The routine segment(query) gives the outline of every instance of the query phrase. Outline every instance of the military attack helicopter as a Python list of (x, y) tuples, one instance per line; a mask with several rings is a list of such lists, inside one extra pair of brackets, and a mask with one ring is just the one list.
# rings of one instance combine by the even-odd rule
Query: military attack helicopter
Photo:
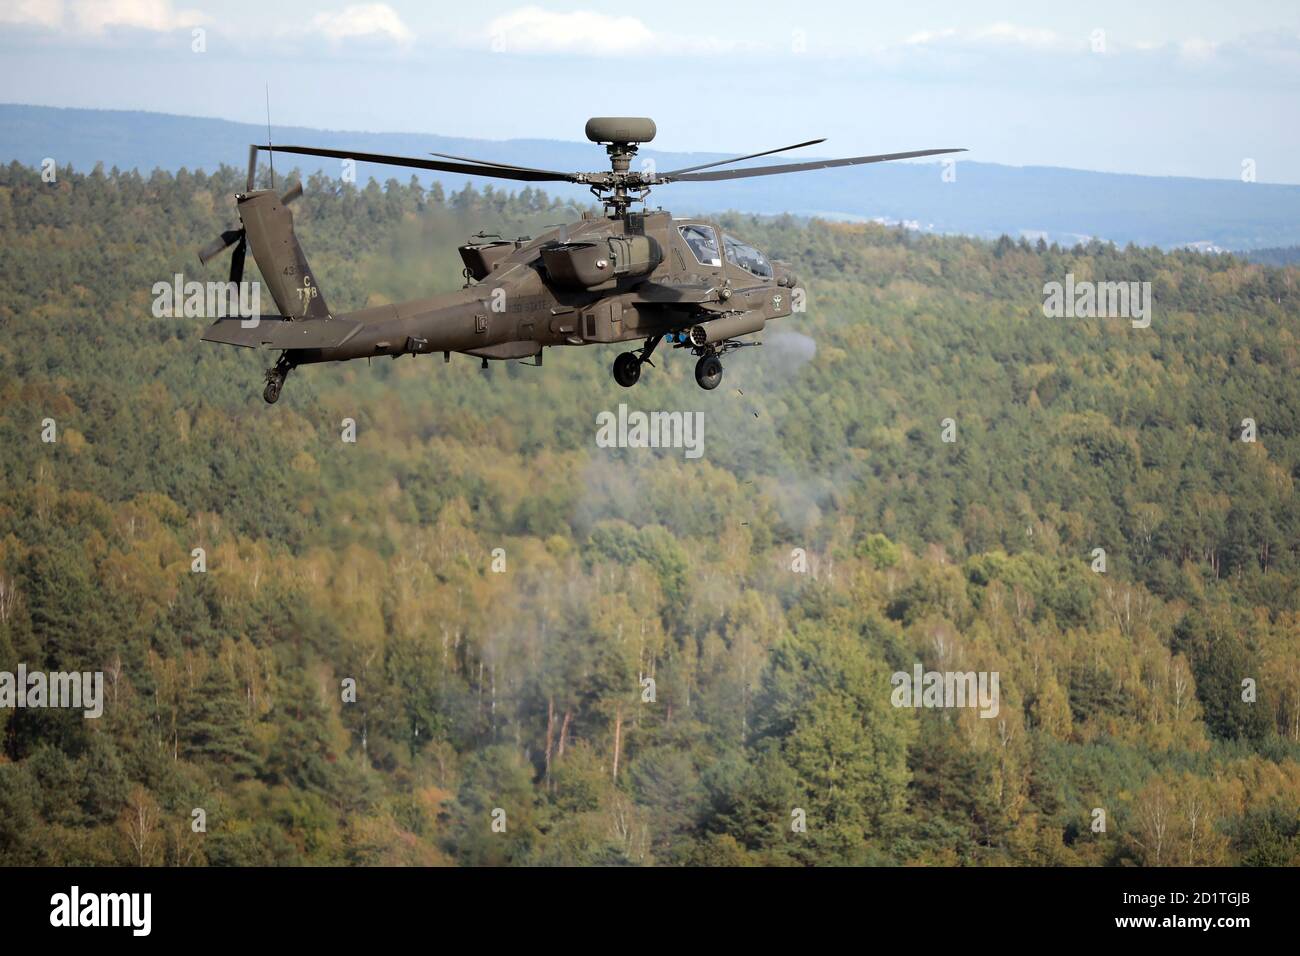
[[(723, 378), (722, 354), (753, 343), (740, 338), (762, 331), (768, 321), (792, 314), (798, 282), (788, 267), (704, 219), (681, 219), (643, 205), (651, 187), (670, 183), (720, 181), (936, 155), (964, 150), (936, 149), (724, 170), (717, 167), (821, 143), (822, 139), (665, 172), (630, 167), (640, 145), (653, 141), (657, 129), (650, 118), (597, 117), (585, 123), (586, 138), (606, 148), (610, 171), (567, 173), (434, 153), (432, 159), (298, 146), (251, 144), (246, 192), (236, 196), (240, 226), (227, 231), (198, 254), (204, 264), (234, 245), (229, 281), (240, 282), (249, 247), (280, 313), (250, 324), (237, 317), (218, 319), (202, 336), (206, 342), (279, 350), (279, 359), (266, 371), (265, 402), (276, 403), (288, 374), (299, 365), (403, 354), (464, 353), (483, 361), (531, 360), (541, 366), (543, 347), (644, 341), (640, 348), (618, 354), (612, 376), (623, 387), (635, 385), (658, 345), (666, 342), (697, 357), (695, 380), (704, 389), (715, 389)], [(480, 234), (459, 248), (467, 283), (460, 291), (342, 314), (331, 311), (295, 234), (289, 204), (301, 194), (301, 184), (283, 196), (254, 188), (255, 168), (260, 151), (300, 154), (529, 182), (563, 182), (587, 185), (606, 210), (532, 238), (507, 239)]]

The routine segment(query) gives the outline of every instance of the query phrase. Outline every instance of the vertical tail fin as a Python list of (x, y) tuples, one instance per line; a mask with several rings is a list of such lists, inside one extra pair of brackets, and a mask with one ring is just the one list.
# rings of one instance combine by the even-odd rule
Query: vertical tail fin
[(286, 205), (302, 193), (300, 184), (280, 198), (273, 190), (253, 191), (238, 199), (238, 210), (252, 253), (270, 293), (282, 315), (292, 319), (329, 317), (330, 312), (294, 231), (293, 215)]

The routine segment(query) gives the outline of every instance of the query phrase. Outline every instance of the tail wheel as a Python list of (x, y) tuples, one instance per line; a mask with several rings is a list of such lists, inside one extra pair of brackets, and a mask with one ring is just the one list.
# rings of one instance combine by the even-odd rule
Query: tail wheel
[(697, 384), (702, 388), (708, 390), (714, 389), (720, 384), (723, 373), (723, 366), (717, 356), (712, 354), (706, 354), (697, 362), (695, 373)]
[(266, 370), (265, 378), (266, 384), (263, 394), (264, 400), (269, 404), (274, 404), (278, 399), (288, 374), (295, 366), (286, 353), (282, 353), (275, 365)]
[(641, 362), (636, 355), (630, 352), (624, 352), (617, 356), (613, 365), (613, 375), (617, 383), (626, 388), (635, 385), (639, 379), (641, 368)]

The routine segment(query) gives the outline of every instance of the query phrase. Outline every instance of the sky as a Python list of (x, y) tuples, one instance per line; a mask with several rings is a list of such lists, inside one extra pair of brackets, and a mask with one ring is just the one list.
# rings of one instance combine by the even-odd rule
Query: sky
[(657, 149), (745, 153), (821, 136), (829, 139), (811, 155), (846, 155), (963, 146), (977, 161), (1239, 180), (1247, 163), (1259, 182), (1300, 184), (1300, 3), (1240, 0), (1033, 2), (710, 0), (662, 0), (641, 4), (582, 2), (342, 2), (331, 0), (0, 0), (0, 101), (41, 105), (144, 110), (265, 123), (268, 85), (274, 125), (382, 132), (426, 132), (489, 139), (530, 138), (581, 140), (584, 121), (591, 115), (648, 115), (658, 123)]

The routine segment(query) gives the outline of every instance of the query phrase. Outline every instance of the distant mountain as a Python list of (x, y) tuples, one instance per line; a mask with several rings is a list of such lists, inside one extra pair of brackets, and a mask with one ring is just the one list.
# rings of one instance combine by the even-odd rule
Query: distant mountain
[(1257, 249), (1243, 253), (1243, 257), (1252, 262), (1265, 265), (1280, 266), (1289, 266), (1300, 265), (1300, 245), (1286, 247)]
[[(939, 163), (895, 163), (714, 184), (681, 184), (656, 190), (651, 201), (685, 213), (731, 209), (762, 214), (788, 213), (850, 219), (875, 219), (929, 231), (992, 237), (1007, 234), (1071, 244), (1094, 237), (1123, 244), (1247, 250), (1300, 245), (1300, 186), (1104, 173), (1047, 167), (1012, 167), (964, 159), (957, 163), (955, 181), (945, 182)], [(46, 157), (87, 171), (101, 161), (106, 169), (210, 169), (222, 163), (240, 166), (246, 162), (248, 143), (265, 141), (266, 127), (214, 119), (142, 112), (70, 109), (0, 104), (0, 160), (36, 166)], [(488, 141), (431, 134), (342, 132), (295, 127), (273, 127), (275, 141), (421, 156), (433, 151), (567, 170), (598, 170), (606, 167), (603, 152), (591, 144), (550, 140)], [(644, 149), (641, 154), (665, 170), (723, 158), (725, 154), (673, 153)], [(282, 168), (338, 173), (338, 161), (284, 156)], [(359, 178), (409, 178), (409, 170), (360, 165)], [(549, 193), (582, 200), (586, 190), (562, 184), (545, 184)], [(432, 173), (448, 189), (461, 189), (467, 177)], [(943, 143), (882, 143), (882, 148), (929, 147)]]

